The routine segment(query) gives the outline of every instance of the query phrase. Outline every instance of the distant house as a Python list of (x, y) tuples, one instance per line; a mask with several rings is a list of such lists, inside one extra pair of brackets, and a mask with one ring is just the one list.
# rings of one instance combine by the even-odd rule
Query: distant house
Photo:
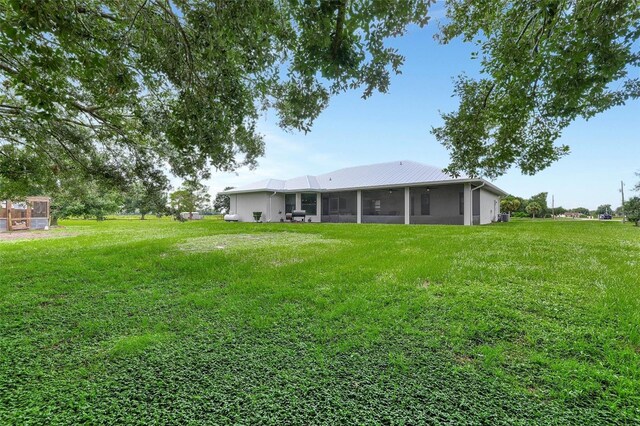
[(486, 224), (495, 221), (499, 212), (500, 198), (508, 194), (486, 180), (466, 177), (454, 178), (435, 167), (412, 161), (396, 161), (385, 163), (345, 168), (317, 176), (303, 176), (287, 180), (269, 179), (222, 192), (230, 196), (231, 219), (246, 222), (254, 220), (254, 212), (262, 212), (262, 221), (277, 222), (288, 218), (287, 213), (304, 214), (307, 221), (318, 222), (349, 223), (445, 224), (457, 224), (461, 225)]

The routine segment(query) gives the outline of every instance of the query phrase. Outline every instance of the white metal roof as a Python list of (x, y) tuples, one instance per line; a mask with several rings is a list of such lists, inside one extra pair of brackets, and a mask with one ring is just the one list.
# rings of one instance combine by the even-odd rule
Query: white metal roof
[(227, 194), (231, 194), (251, 192), (299, 192), (303, 191), (322, 192), (384, 187), (413, 186), (424, 184), (466, 183), (484, 183), (487, 188), (500, 195), (507, 195), (507, 193), (488, 182), (482, 179), (472, 179), (465, 176), (454, 178), (444, 172), (439, 168), (413, 161), (404, 160), (391, 162), (345, 168), (317, 176), (306, 175), (287, 180), (269, 179), (264, 180), (223, 192)]

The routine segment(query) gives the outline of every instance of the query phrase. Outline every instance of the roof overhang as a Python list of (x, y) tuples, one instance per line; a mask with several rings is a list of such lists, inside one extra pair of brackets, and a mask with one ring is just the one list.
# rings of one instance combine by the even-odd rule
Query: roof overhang
[(442, 186), (460, 184), (469, 184), (478, 186), (482, 186), (488, 190), (500, 196), (505, 196), (509, 194), (484, 179), (451, 179), (453, 180), (423, 182), (401, 183), (390, 185), (368, 186), (338, 188), (324, 189), (326, 188), (316, 189), (310, 188), (288, 189), (280, 189), (260, 188), (241, 190), (231, 190), (218, 192), (220, 194), (229, 195), (266, 192), (271, 193), (284, 193), (282, 194), (303, 192), (320, 193), (341, 192), (346, 191), (369, 190), (411, 187), (438, 186)]

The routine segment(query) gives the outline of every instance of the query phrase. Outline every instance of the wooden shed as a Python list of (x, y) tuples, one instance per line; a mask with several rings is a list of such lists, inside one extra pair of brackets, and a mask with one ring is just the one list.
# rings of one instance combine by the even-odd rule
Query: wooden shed
[(25, 230), (34, 229), (44, 229), (49, 226), (50, 214), (50, 197), (28, 197), (23, 201), (16, 201), (6, 200), (0, 202), (0, 232), (5, 231)]

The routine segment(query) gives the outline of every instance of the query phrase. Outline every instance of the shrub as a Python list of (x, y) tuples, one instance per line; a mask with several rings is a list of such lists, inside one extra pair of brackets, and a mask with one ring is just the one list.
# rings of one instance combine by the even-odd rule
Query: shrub
[(624, 208), (625, 206), (625, 213), (629, 221), (634, 222), (637, 227), (640, 221), (640, 197), (634, 197), (625, 202)]
[(533, 218), (542, 211), (542, 208), (540, 204), (536, 202), (531, 202), (527, 205), (526, 210), (527, 214), (531, 214)]

